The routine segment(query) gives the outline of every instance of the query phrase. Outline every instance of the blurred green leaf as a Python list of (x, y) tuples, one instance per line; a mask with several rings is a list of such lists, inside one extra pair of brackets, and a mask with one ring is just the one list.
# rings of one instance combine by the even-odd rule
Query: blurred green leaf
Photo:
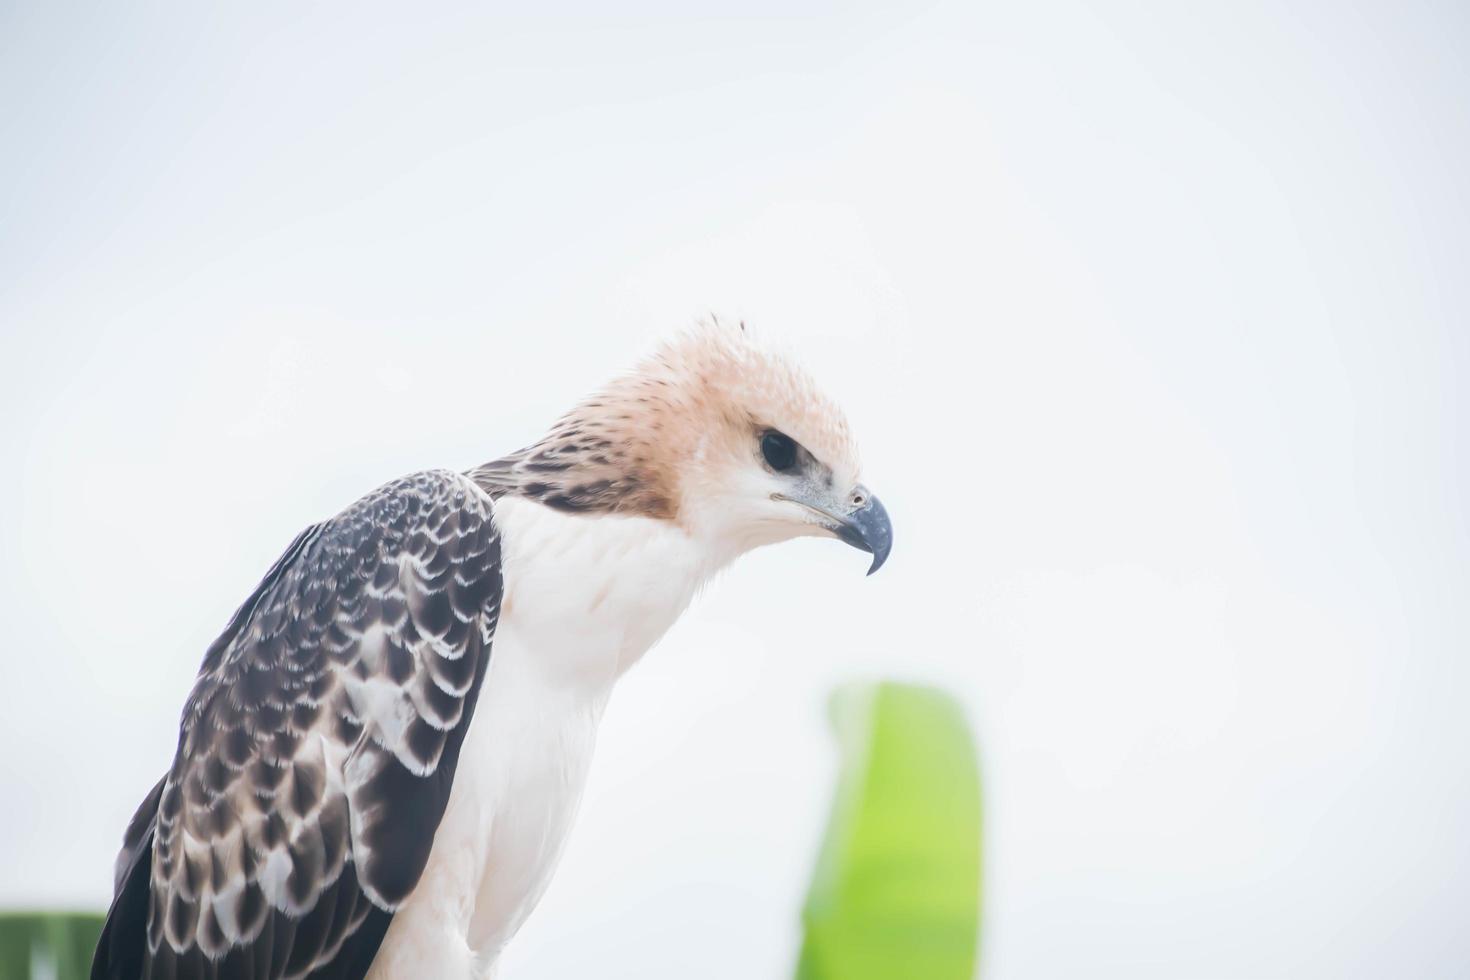
[(805, 936), (797, 973), (798, 980), (970, 980), (974, 976), (980, 916), (981, 797), (974, 742), (959, 704), (939, 690), (886, 683), (842, 688), (832, 697), (831, 714), (843, 756), (834, 806), (804, 912)]
[(104, 919), (103, 915), (90, 913), (11, 913), (0, 913), (0, 980), (84, 980), (89, 974), (93, 950), (99, 938)]

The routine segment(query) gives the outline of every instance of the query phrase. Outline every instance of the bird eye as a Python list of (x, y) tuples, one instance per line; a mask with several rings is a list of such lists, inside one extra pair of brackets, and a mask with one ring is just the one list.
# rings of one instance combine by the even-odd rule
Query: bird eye
[(767, 464), (774, 470), (780, 472), (790, 470), (795, 466), (797, 454), (797, 444), (789, 437), (777, 431), (771, 430), (763, 434), (761, 440), (761, 452)]

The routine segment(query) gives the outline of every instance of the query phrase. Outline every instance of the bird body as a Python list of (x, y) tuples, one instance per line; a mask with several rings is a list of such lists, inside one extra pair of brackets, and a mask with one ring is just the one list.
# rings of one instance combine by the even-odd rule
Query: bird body
[(686, 533), (663, 522), (635, 516), (592, 522), (527, 501), (504, 497), (494, 517), (501, 533), (507, 584), (494, 650), (476, 718), (467, 733), (454, 786), (420, 885), (396, 914), (369, 977), (472, 976), (489, 968), (544, 892), (571, 826), (590, 763), (597, 727), (615, 682), (672, 624), (710, 573), (710, 553)]
[(540, 442), (464, 473), (436, 469), (395, 480), (298, 536), (209, 648), (185, 707), (173, 764), (136, 811), (116, 865), (114, 899), (93, 961), (93, 980), (194, 977), (335, 980), (485, 977), (544, 892), (575, 816), (601, 716), (616, 681), (665, 633), (709, 578), (746, 550), (803, 535), (830, 535), (872, 553), (874, 571), (887, 557), (892, 535), (885, 510), (857, 479), (857, 456), (843, 417), (789, 361), (754, 343), (744, 331), (711, 324), (675, 341), (563, 417)]

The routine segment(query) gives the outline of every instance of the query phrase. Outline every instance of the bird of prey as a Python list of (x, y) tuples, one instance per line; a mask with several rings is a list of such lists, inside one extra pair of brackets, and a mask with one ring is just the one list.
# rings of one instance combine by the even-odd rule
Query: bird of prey
[(209, 648), (183, 711), (174, 761), (132, 817), (115, 870), (115, 894), (94, 959), (92, 978), (462, 978), (494, 976), (496, 959), (545, 891), (574, 816), (600, 718), (616, 680), (654, 644), (716, 572), (750, 549), (804, 535), (830, 535), (870, 553), (874, 572), (890, 554), (891, 527), (883, 506), (859, 480), (858, 456), (844, 416), (792, 362), (735, 326), (713, 322), (680, 336), (567, 414), (538, 443), (466, 472), (431, 470), (395, 480), (297, 536)]

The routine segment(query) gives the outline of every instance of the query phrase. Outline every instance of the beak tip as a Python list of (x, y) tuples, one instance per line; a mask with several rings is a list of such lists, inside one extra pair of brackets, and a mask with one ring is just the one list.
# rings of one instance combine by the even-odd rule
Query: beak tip
[(870, 576), (877, 572), (887, 561), (889, 550), (885, 548), (881, 551), (875, 552), (872, 563), (866, 573), (866, 576)]

